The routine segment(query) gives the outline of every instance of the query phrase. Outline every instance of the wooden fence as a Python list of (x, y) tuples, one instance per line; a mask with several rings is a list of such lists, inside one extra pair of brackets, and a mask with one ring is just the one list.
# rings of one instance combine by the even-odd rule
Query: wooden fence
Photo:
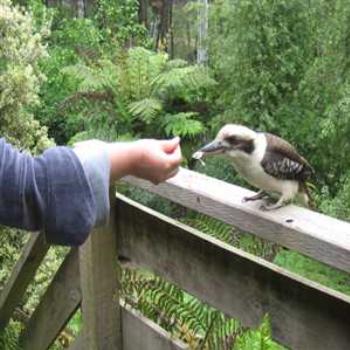
[[(273, 338), (292, 349), (325, 349), (348, 350), (350, 346), (350, 297), (308, 280), (222, 242), (141, 205), (121, 195), (112, 193), (110, 221), (108, 227), (95, 230), (85, 244), (78, 249), (71, 249), (26, 325), (20, 340), (24, 349), (48, 349), (58, 336), (76, 310), (81, 306), (83, 319), (82, 331), (69, 349), (89, 349), (148, 350), (187, 349), (186, 345), (173, 339), (160, 327), (131, 309), (119, 305), (118, 256), (122, 256), (140, 266), (148, 268), (202, 300), (241, 321), (243, 325), (253, 327), (259, 324), (266, 313), (270, 316)], [(183, 169), (176, 177), (163, 184), (156, 186), (136, 178), (126, 178), (127, 182), (158, 194), (175, 202), (267, 239), (350, 273), (350, 224), (293, 205), (273, 212), (264, 212), (257, 209), (258, 203), (242, 203), (242, 197), (251, 194), (248, 190)], [(0, 296), (0, 330), (6, 326), (49, 248), (41, 234), (33, 234), (16, 265), (8, 282)]]

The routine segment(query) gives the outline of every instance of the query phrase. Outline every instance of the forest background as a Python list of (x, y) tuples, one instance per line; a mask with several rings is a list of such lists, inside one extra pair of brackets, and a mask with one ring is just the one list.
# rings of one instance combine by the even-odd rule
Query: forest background
[[(313, 194), (319, 211), (344, 220), (350, 219), (350, 3), (346, 0), (214, 0), (112, 0), (18, 1), (0, 0), (0, 134), (20, 148), (37, 154), (51, 145), (70, 145), (79, 140), (98, 138), (109, 141), (138, 139), (143, 137), (166, 138), (181, 135), (185, 166), (225, 181), (247, 186), (232, 170), (231, 166), (223, 159), (209, 159), (205, 167), (191, 162), (191, 154), (215, 135), (219, 128), (227, 123), (241, 123), (255, 129), (275, 133), (289, 140), (310, 161), (317, 174)], [(280, 348), (270, 337), (268, 315), (259, 329), (254, 331), (246, 330), (235, 320), (228, 318), (174, 286), (146, 271), (123, 269), (123, 293), (126, 301), (196, 349), (270, 349)], [(197, 214), (137, 189), (120, 185), (120, 190), (137, 200), (231, 244), (346, 294), (350, 294), (350, 276), (325, 266), (297, 253), (264, 241), (204, 216)], [(22, 314), (29, 315), (66, 253), (66, 249), (53, 247), (20, 308)], [(0, 237), (0, 291), (29, 235), (2, 227)], [(24, 321), (14, 319), (0, 339), (0, 348), (13, 349), (18, 347), (16, 340)], [(65, 336), (52, 347), (60, 349), (70, 342), (79, 330), (81, 320), (79, 311), (66, 329)]]

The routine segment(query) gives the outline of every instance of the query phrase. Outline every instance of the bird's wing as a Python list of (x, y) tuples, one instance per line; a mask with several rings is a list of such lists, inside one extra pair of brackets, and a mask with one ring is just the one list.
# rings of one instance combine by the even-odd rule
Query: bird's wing
[(261, 164), (266, 173), (277, 178), (282, 179), (305, 181), (310, 178), (314, 171), (308, 162), (301, 156), (297, 152), (295, 148), (286, 141), (277, 136), (267, 133), (265, 133), (267, 141), (267, 146), (265, 155), (261, 162)]

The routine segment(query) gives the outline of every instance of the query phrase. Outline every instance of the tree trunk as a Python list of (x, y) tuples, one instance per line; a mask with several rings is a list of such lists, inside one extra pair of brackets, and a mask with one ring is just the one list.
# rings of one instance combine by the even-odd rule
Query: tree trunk
[(198, 39), (197, 62), (199, 64), (206, 64), (208, 60), (208, 49), (207, 45), (208, 35), (208, 0), (198, 0), (200, 5), (199, 12), (199, 16)]
[(76, 15), (78, 18), (82, 18), (85, 17), (85, 4), (84, 0), (76, 0)]
[(148, 8), (148, 0), (139, 0), (139, 7), (138, 11), (139, 23), (144, 25), (147, 29), (148, 27), (148, 18), (147, 14)]
[(173, 0), (163, 0), (162, 5), (159, 9), (159, 25), (157, 38), (156, 45), (156, 49), (162, 48), (163, 49), (167, 51), (168, 51), (169, 47), (168, 38), (167, 38), (171, 24), (171, 15)]

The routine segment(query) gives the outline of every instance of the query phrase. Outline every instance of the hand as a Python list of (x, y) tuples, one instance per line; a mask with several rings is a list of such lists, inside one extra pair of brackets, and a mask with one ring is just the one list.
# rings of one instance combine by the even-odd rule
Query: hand
[(182, 158), (180, 144), (180, 139), (177, 137), (171, 140), (166, 140), (144, 139), (135, 142), (119, 143), (110, 144), (109, 149), (111, 164), (111, 182), (127, 175), (131, 175), (139, 177), (157, 184), (175, 175), (178, 171)]
[(155, 184), (162, 182), (173, 176), (178, 172), (181, 161), (182, 160), (180, 144), (180, 138), (176, 137), (171, 140), (162, 140), (146, 139), (134, 142), (138, 160), (134, 164), (130, 171), (132, 175), (148, 180)]

